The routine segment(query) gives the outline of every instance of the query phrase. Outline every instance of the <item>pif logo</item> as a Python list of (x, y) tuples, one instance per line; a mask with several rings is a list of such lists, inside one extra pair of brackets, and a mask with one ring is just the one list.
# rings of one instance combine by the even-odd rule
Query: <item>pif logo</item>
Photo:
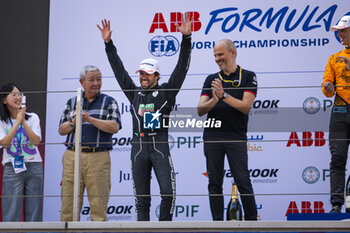
[[(161, 30), (165, 33), (169, 32), (167, 25), (165, 21), (162, 13), (156, 13), (153, 20), (152, 24), (150, 28), (149, 33), (154, 33), (156, 29), (160, 29)], [(170, 15), (170, 32), (178, 32), (176, 25), (176, 24), (181, 25), (182, 18), (183, 16), (181, 12), (171, 12)], [(199, 12), (192, 11), (194, 12), (187, 12), (184, 14), (189, 14), (189, 17), (193, 19), (193, 22), (191, 26), (191, 31), (196, 31), (200, 30), (201, 26), (201, 23), (199, 19), (200, 15)]]
[[(182, 217), (191, 218), (195, 217), (196, 213), (200, 212), (199, 211), (199, 205), (176, 205), (174, 209), (174, 216), (177, 217)], [(160, 205), (158, 205), (155, 210), (155, 214), (159, 219), (160, 211)]]
[(186, 148), (196, 148), (196, 145), (201, 143), (200, 142), (199, 139), (201, 139), (201, 136), (192, 136), (184, 137), (180, 136), (182, 137), (177, 137), (177, 148), (179, 148), (184, 145), (188, 147)]
[(302, 177), (305, 182), (309, 184), (313, 184), (317, 182), (318, 181), (320, 177), (320, 173), (318, 169), (316, 167), (310, 166), (306, 168), (305, 168), (302, 173)]
[(320, 109), (321, 105), (319, 100), (317, 98), (313, 97), (310, 97), (306, 99), (303, 103), (303, 108), (305, 112), (309, 114), (313, 114), (317, 113)]
[[(301, 213), (325, 213), (324, 207), (323, 209), (324, 203), (321, 201), (314, 201), (313, 205), (313, 209), (312, 210), (311, 203), (312, 202), (306, 201), (302, 201), (301, 204)], [(285, 215), (287, 216), (287, 214), (299, 213), (299, 210), (296, 202), (295, 201), (291, 201), (288, 207), (287, 211)]]

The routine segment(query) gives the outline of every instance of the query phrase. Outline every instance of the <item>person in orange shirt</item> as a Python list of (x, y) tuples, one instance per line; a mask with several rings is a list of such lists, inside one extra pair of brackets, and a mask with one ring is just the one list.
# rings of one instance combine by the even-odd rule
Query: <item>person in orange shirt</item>
[(340, 213), (344, 202), (345, 177), (346, 165), (347, 160), (350, 135), (350, 15), (346, 15), (340, 19), (336, 26), (329, 28), (333, 31), (337, 31), (342, 44), (346, 48), (330, 56), (325, 71), (322, 86), (322, 90), (325, 96), (330, 97), (335, 95), (333, 108), (332, 109), (329, 131), (329, 146), (331, 155), (330, 172), (331, 198), (332, 209), (329, 213)]

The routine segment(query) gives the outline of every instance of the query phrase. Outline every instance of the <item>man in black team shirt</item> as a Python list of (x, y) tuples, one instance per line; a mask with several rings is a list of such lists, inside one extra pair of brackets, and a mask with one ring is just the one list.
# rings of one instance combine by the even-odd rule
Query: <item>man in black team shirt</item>
[[(245, 214), (245, 220), (257, 220), (257, 212), (256, 205), (248, 169), (248, 161), (246, 136), (248, 121), (248, 115), (257, 93), (257, 82), (255, 73), (241, 68), (236, 63), (236, 58), (237, 52), (234, 43), (230, 40), (222, 40), (217, 42), (214, 48), (214, 52), (215, 60), (221, 70), (220, 72), (208, 76), (205, 81), (198, 106), (198, 115), (201, 116), (208, 113), (207, 118), (221, 120), (222, 124), (220, 128), (205, 128), (204, 133), (204, 151), (206, 158), (207, 169), (209, 180), (208, 188), (210, 196), (210, 206), (213, 220), (223, 220), (224, 206), (224, 200), (222, 194), (224, 159), (226, 153), (228, 160), (230, 169), (239, 190)], [(223, 142), (233, 140), (237, 142)]]
[[(133, 120), (133, 135), (131, 156), (132, 166), (132, 172), (136, 205), (137, 221), (149, 221), (150, 201), (150, 187), (151, 171), (153, 166), (153, 168), (160, 187), (161, 199), (159, 221), (171, 221), (175, 203), (175, 176), (168, 143), (168, 130), (160, 125), (158, 129), (148, 129), (143, 117), (152, 113), (152, 117), (151, 121), (158, 119), (164, 115), (169, 115), (175, 103), (175, 98), (184, 81), (189, 67), (191, 48), (191, 21), (187, 14), (184, 21), (183, 19), (180, 27), (177, 25), (178, 30), (183, 34), (180, 53), (176, 66), (167, 83), (158, 84), (159, 76), (159, 63), (154, 58), (146, 59), (142, 61), (138, 70), (141, 87), (136, 86), (125, 69), (114, 45), (111, 39), (110, 21), (102, 20), (102, 28), (98, 25), (105, 43), (107, 56), (116, 78), (119, 84), (132, 106), (131, 112)], [(168, 126), (169, 118), (163, 117)]]

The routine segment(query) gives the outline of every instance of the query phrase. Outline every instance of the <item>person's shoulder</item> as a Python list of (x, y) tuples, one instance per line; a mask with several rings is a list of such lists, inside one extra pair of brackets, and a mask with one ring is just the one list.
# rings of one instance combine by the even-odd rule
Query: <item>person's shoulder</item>
[(332, 55), (338, 55), (344, 53), (345, 53), (346, 49), (345, 48), (339, 51)]
[(6, 121), (1, 119), (0, 122), (0, 127), (5, 128), (6, 126), (10, 126), (11, 127), (9, 120), (7, 123)]
[(26, 112), (26, 114), (30, 117), (28, 119), (32, 120), (39, 119), (39, 117), (36, 113), (32, 112)]
[(251, 71), (252, 70), (247, 70), (242, 68), (242, 81), (244, 84), (242, 85), (249, 85), (247, 84), (252, 85), (250, 84), (254, 85), (257, 85), (257, 78), (255, 72)]
[(28, 114), (30, 116), (38, 117), (38, 115), (36, 113), (32, 112), (26, 112), (26, 114)]
[(255, 72), (247, 69), (241, 68), (242, 72), (242, 75), (255, 76), (256, 75)]
[(219, 74), (218, 76), (219, 72), (217, 72), (215, 73), (209, 74), (206, 79), (212, 80), (216, 78), (219, 78)]
[(106, 98), (108, 102), (109, 101), (113, 101), (117, 102), (114, 97), (111, 96), (101, 92), (100, 95), (101, 98)]
[(72, 97), (70, 97), (67, 101), (67, 103), (71, 103), (72, 101), (76, 101), (76, 98), (78, 97), (74, 96)]
[(208, 75), (208, 77), (212, 77), (216, 78), (220, 72), (214, 72), (216, 73), (212, 73)]
[(344, 52), (345, 54), (345, 49), (341, 50), (329, 56), (331, 57), (328, 58), (332, 59), (342, 55)]

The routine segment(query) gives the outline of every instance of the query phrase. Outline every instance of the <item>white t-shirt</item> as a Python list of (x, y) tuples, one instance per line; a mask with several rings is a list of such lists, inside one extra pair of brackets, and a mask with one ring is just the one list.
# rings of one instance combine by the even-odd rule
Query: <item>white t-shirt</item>
[[(22, 134), (21, 138), (22, 138), (21, 144), (22, 148), (22, 156), (24, 156), (24, 162), (43, 162), (39, 151), (37, 147), (30, 141), (28, 136), (23, 127), (22, 129)], [(16, 154), (18, 149), (17, 146), (17, 139), (16, 135), (12, 138), (11, 146), (6, 149), (4, 147), (3, 153), (3, 157), (2, 164), (5, 165), (6, 163), (14, 161), (14, 157)], [(26, 122), (33, 132), (41, 138), (41, 134), (40, 121), (38, 115), (34, 113), (27, 113), (30, 117)], [(0, 140), (3, 139), (12, 127), (10, 121), (7, 123), (3, 121), (0, 121)], [(20, 127), (18, 127), (16, 134), (20, 134)], [(17, 119), (11, 119), (14, 125)], [(0, 149), (2, 146), (0, 143)]]

